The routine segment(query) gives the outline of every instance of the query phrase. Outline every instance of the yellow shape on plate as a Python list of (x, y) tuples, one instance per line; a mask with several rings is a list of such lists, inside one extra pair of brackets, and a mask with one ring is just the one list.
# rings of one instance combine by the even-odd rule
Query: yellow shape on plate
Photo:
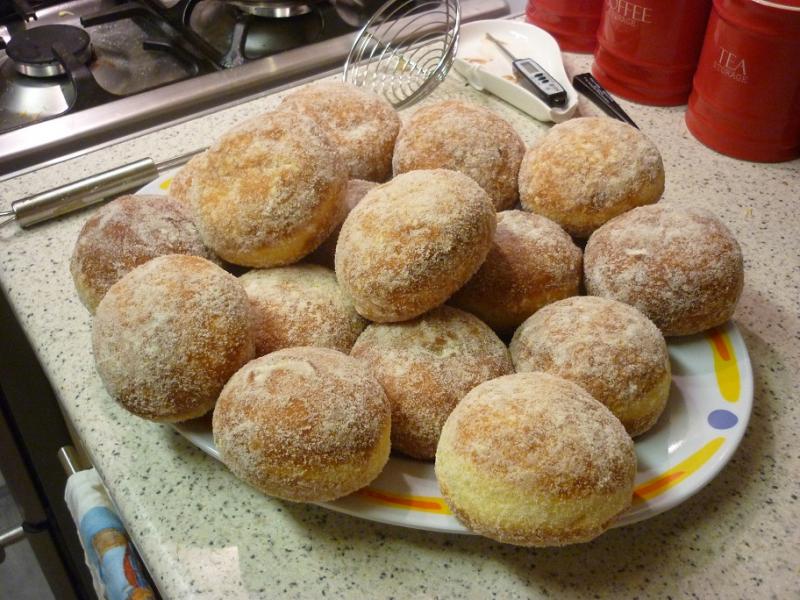
[(680, 483), (689, 476), (700, 469), (716, 452), (725, 441), (725, 437), (719, 437), (710, 441), (699, 450), (677, 465), (658, 476), (638, 486), (634, 490), (633, 504), (652, 499)]
[(712, 350), (715, 374), (722, 397), (727, 401), (733, 403), (738, 402), (740, 395), (740, 376), (735, 352), (729, 336), (719, 329), (713, 329), (709, 333), (707, 338), (711, 346)]

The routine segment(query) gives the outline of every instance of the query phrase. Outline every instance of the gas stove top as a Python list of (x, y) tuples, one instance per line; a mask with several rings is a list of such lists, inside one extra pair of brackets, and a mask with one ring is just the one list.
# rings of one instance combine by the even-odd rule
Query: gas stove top
[[(236, 100), (268, 93), (279, 86), (341, 67), (359, 27), (382, 2), (354, 2), (246, 0), (93, 0), (45, 1), (11, 0), (0, 7), (0, 176), (59, 160), (102, 144)], [(506, 0), (462, 0), (462, 20), (500, 17), (510, 13)]]

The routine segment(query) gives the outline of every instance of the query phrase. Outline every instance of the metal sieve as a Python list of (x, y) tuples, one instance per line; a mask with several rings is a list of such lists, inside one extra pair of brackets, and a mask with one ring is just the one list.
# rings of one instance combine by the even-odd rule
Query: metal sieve
[(461, 12), (458, 0), (388, 0), (370, 19), (358, 34), (344, 66), (343, 80), (359, 87), (367, 88), (384, 97), (396, 108), (410, 105), (427, 95), (446, 77), (457, 51)]

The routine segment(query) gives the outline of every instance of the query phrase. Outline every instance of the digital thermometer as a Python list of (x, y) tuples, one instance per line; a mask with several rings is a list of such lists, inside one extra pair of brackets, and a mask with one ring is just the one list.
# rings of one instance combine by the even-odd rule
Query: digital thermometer
[(507, 49), (506, 44), (487, 32), (486, 37), (496, 45), (510, 59), (514, 72), (520, 76), (528, 89), (543, 101), (550, 107), (564, 107), (567, 102), (567, 93), (563, 86), (536, 62), (529, 58), (517, 58)]

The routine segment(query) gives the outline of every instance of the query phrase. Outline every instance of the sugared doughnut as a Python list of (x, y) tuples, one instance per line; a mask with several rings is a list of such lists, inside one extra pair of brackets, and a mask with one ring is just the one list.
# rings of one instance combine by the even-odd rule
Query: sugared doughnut
[(486, 260), (475, 275), (448, 302), (474, 314), (501, 334), (510, 333), (528, 317), (547, 303), (578, 294), (582, 272), (582, 252), (560, 226), (543, 216), (517, 210), (498, 212), (497, 217), (497, 228), (492, 246)]
[(629, 435), (637, 436), (651, 428), (663, 411), (669, 395), (671, 375), (666, 343), (660, 331), (647, 317), (633, 307), (613, 300), (591, 296), (584, 296), (565, 299), (546, 306), (523, 323), (512, 339), (510, 350), (517, 372), (540, 371), (556, 375), (577, 383), (608, 408), (624, 425)]
[(163, 196), (141, 195), (137, 196), (122, 196), (102, 207), (86, 221), (78, 237), (70, 261), (70, 270), (80, 299), (92, 313), (109, 288), (123, 276), (137, 266), (155, 257), (170, 254), (188, 254), (210, 258), (210, 253), (204, 245), (186, 207)]
[(257, 357), (279, 349), (296, 346), (313, 346), (330, 348), (348, 353), (367, 323), (356, 311), (351, 300), (340, 288), (333, 271), (321, 266), (309, 264), (300, 264), (284, 267), (248, 271), (239, 278), (250, 300)]
[(168, 193), (169, 197), (176, 201), (189, 207), (191, 198), (190, 194), (193, 181), (194, 170), (201, 160), (202, 153), (191, 158), (171, 179), (168, 189)]
[(401, 123), (395, 109), (383, 98), (373, 93), (346, 83), (330, 81), (313, 84), (287, 95), (280, 106), (281, 109), (304, 114), (318, 123), (338, 149), (340, 157), (340, 168), (351, 178), (382, 182), (390, 178), (392, 154)]
[(266, 114), (250, 120), (225, 135), (200, 156), (193, 167), (190, 200), (196, 224), (205, 243), (226, 261), (243, 266), (268, 267), (293, 263), (314, 250), (340, 223), (344, 214), (344, 196), (347, 177), (340, 164), (335, 146), (312, 120), (302, 115), (281, 111)]
[(456, 406), (444, 426), (437, 451), (435, 470), (443, 495), (455, 515), (473, 531), (498, 541), (525, 546), (554, 546), (589, 541), (604, 532), (631, 503), (636, 465), (633, 443), (622, 425), (610, 411), (576, 384), (546, 373), (520, 373), (495, 379), (477, 386)]
[(392, 448), (416, 458), (433, 460), (442, 426), (452, 410), (465, 394), (481, 382), (514, 372), (507, 348), (491, 329), (474, 316), (450, 306), (441, 306), (412, 321), (369, 325), (356, 342), (350, 355), (365, 361), (383, 387), (392, 407)]
[(527, 210), (546, 216), (560, 224), (567, 232), (576, 237), (585, 238), (606, 221), (635, 207), (657, 202), (664, 190), (664, 169), (661, 155), (653, 142), (637, 129), (623, 122), (609, 118), (585, 117), (573, 119), (554, 126), (539, 143), (528, 150), (519, 171), (519, 189), (521, 204)]
[(733, 314), (743, 287), (743, 257), (738, 243), (726, 226), (712, 213), (703, 209), (660, 204), (635, 209), (612, 220), (593, 234), (586, 246), (584, 276), (587, 293), (612, 298), (636, 307), (651, 319), (666, 336), (695, 334), (726, 322)]
[(415, 170), (430, 169), (451, 169), (467, 175), (479, 184), (491, 198), (497, 210), (509, 209), (519, 200), (517, 178), (525, 147), (520, 137), (509, 123), (489, 109), (455, 100), (447, 100), (424, 107), (417, 111), (402, 129), (396, 143), (393, 161), (394, 175)]
[(96, 367), (110, 395), (132, 413), (149, 420), (174, 422), (201, 416), (211, 409), (228, 378), (253, 357), (254, 349), (247, 296), (237, 279), (209, 261), (195, 256), (169, 255), (155, 258), (136, 268), (111, 287), (99, 305), (93, 325), (92, 341)]
[[(335, 264), (335, 252), (339, 234), (345, 216), (339, 225), (333, 232), (306, 260), (333, 269)], [(352, 179), (348, 181), (345, 198), (345, 202), (347, 214), (358, 204), (369, 191), (378, 185), (379, 183), (356, 179)]]
[(347, 495), (369, 484), (382, 470), (388, 459), (390, 448), (391, 415), (389, 404), (380, 385), (363, 364), (337, 351), (321, 348), (300, 347), (281, 350), (253, 360), (236, 373), (223, 389), (213, 415), (213, 436), (223, 462), (235, 475), (266, 494), (296, 502), (318, 502), (331, 500)]
[(480, 187), (468, 177), (453, 170), (413, 171), (399, 176), (388, 183), (371, 190), (346, 219), (339, 236), (336, 252), (336, 273), (340, 284), (353, 299), (358, 312), (370, 320), (381, 322), (401, 321), (415, 317), (441, 304), (476, 272), (488, 253), (496, 225), (495, 211), (490, 199)]

